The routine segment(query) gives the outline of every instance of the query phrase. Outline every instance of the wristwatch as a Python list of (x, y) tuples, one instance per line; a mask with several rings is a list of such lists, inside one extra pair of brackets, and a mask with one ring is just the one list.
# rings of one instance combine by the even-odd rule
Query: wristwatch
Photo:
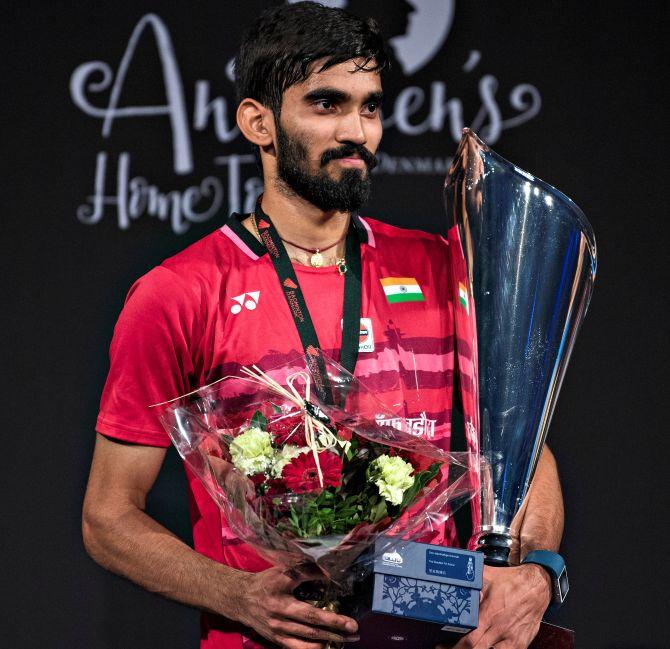
[(550, 576), (552, 584), (552, 601), (550, 605), (550, 609), (556, 609), (561, 606), (569, 590), (569, 584), (565, 562), (561, 555), (547, 550), (536, 550), (528, 553), (521, 563), (524, 564), (535, 564), (544, 568)]

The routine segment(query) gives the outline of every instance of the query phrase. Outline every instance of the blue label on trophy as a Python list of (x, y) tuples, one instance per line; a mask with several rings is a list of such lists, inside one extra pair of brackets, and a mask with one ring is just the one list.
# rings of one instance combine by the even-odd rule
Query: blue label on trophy
[(467, 581), (473, 581), (475, 576), (474, 558), (465, 554), (457, 554), (446, 549), (439, 548), (430, 548), (426, 550), (426, 566), (425, 571), (427, 575), (446, 577)]

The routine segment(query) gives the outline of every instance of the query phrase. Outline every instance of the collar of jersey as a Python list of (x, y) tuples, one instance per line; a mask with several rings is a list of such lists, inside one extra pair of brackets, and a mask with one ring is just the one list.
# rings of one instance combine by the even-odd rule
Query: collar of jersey
[[(267, 250), (263, 244), (257, 240), (255, 236), (245, 228), (241, 221), (250, 215), (246, 214), (233, 213), (225, 224), (232, 230), (253, 253), (259, 257), (267, 253)], [(352, 217), (352, 222), (358, 234), (361, 243), (368, 243), (368, 233), (359, 216), (355, 213)]]

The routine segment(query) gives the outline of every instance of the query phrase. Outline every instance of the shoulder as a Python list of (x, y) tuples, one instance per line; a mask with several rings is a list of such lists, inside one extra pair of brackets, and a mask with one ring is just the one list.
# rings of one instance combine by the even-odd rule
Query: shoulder
[(229, 264), (229, 256), (225, 250), (225, 238), (216, 230), (160, 263), (135, 281), (127, 293), (120, 319), (133, 326), (154, 327), (169, 323), (174, 327), (178, 323), (182, 326), (187, 323), (194, 325), (201, 320), (213, 295), (218, 295), (221, 284), (226, 275)]
[(218, 229), (166, 259), (137, 280), (130, 290), (128, 298), (138, 293), (147, 298), (171, 304), (202, 298), (203, 294), (208, 294), (219, 285), (230, 263), (230, 254), (227, 250), (227, 240), (222, 234)]
[(190, 283), (206, 282), (219, 277), (225, 272), (230, 264), (231, 254), (230, 241), (222, 234), (221, 227), (217, 229), (174, 255), (166, 259), (155, 269), (165, 276), (171, 276), (174, 280)]
[(436, 253), (443, 254), (448, 246), (446, 239), (440, 235), (419, 230), (395, 226), (367, 216), (360, 219), (368, 231), (369, 243), (376, 247), (382, 247), (386, 249), (409, 249), (413, 250), (420, 249), (426, 251), (434, 250)]

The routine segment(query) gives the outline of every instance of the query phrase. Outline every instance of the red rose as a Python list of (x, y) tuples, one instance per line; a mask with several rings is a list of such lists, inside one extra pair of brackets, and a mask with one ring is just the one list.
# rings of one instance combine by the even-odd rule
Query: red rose
[[(302, 454), (295, 458), (283, 468), (282, 476), (288, 488), (297, 493), (321, 490), (317, 468), (313, 453), (311, 451)], [(323, 478), (323, 487), (333, 486), (337, 487), (341, 484), (342, 460), (338, 455), (328, 451), (322, 451), (318, 456)]]
[(304, 419), (302, 413), (296, 412), (296, 413), (284, 416), (272, 421), (268, 426), (268, 430), (272, 435), (274, 439), (274, 444), (281, 447), (286, 444), (301, 446), (305, 445)]
[(336, 426), (336, 433), (339, 438), (346, 441), (350, 441), (352, 437), (352, 432), (350, 428), (345, 427), (338, 423)]
[(280, 479), (271, 478), (267, 480), (266, 484), (267, 488), (266, 495), (269, 496), (275, 496), (283, 494), (287, 492), (287, 487), (284, 481)]
[(267, 479), (263, 472), (254, 475), (250, 477), (250, 479), (253, 483), (257, 487), (263, 484), (266, 480)]

